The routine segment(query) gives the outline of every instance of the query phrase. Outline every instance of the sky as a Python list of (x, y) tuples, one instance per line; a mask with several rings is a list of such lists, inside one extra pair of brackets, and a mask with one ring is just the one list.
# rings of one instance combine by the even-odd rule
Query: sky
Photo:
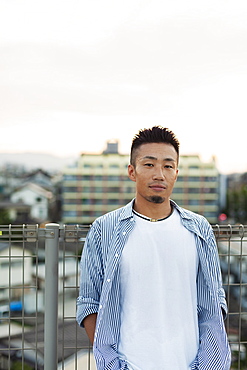
[(181, 144), (181, 154), (198, 154), (206, 161), (216, 155), (218, 169), (223, 173), (247, 172), (246, 138), (247, 128), (246, 92), (247, 88), (247, 0), (210, 0), (206, 1), (190, 0), (42, 0), (0, 0), (0, 152), (43, 152), (63, 156), (78, 156), (82, 153), (98, 153), (105, 149), (107, 140), (118, 139), (121, 153), (128, 154), (133, 136), (141, 129), (159, 125), (169, 128), (175, 132)]

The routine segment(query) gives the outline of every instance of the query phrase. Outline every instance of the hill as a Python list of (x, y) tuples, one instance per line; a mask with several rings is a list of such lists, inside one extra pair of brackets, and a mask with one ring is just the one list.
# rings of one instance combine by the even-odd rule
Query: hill
[(37, 153), (27, 152), (25, 153), (0, 153), (0, 167), (7, 165), (14, 165), (23, 166), (27, 170), (31, 170), (39, 168), (49, 171), (60, 171), (66, 166), (72, 164), (76, 161), (77, 157), (59, 157), (54, 155), (43, 153)]

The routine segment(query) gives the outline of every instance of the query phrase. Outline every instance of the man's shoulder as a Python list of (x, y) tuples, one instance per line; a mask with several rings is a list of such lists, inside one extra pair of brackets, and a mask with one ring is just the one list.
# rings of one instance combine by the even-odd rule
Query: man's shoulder
[(188, 219), (202, 221), (207, 221), (205, 217), (197, 213), (182, 207), (179, 207), (184, 217), (185, 215)]
[(131, 202), (124, 206), (109, 212), (99, 217), (94, 221), (93, 225), (98, 224), (102, 225), (103, 224), (107, 224), (107, 225), (111, 224), (115, 224), (121, 220), (122, 219), (131, 217), (132, 213), (132, 205), (133, 201), (131, 201)]
[(120, 207), (120, 208), (113, 210), (104, 214), (96, 219), (95, 222), (97, 222), (102, 223), (107, 222), (112, 219), (112, 220), (117, 219), (119, 218), (125, 207)]
[(210, 225), (207, 219), (203, 216), (199, 214), (184, 208), (179, 206), (174, 202), (173, 203), (175, 207), (179, 213), (184, 222), (186, 223), (186, 222), (195, 224), (199, 229), (201, 228), (205, 229), (206, 228), (210, 228)]

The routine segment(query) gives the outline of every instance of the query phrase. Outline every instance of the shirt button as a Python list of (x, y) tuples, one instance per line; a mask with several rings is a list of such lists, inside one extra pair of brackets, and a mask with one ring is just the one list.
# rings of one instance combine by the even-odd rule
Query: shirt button
[(116, 254), (115, 255), (116, 258), (120, 256), (119, 255), (118, 253)]
[(107, 282), (110, 282), (111, 280), (112, 279), (107, 279)]
[(124, 235), (126, 235), (126, 232), (121, 233)]
[(100, 304), (99, 309), (102, 309), (104, 307), (101, 305)]

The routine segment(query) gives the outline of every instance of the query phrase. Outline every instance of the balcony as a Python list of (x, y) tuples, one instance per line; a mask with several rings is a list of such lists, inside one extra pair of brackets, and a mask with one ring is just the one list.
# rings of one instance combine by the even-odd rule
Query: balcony
[[(80, 225), (66, 225), (48, 224), (42, 229), (35, 225), (20, 225), (0, 226), (0, 369), (49, 370), (57, 369), (62, 370), (96, 370), (90, 344), (84, 330), (76, 325), (76, 299), (78, 295), (79, 275), (79, 260), (88, 228)], [(213, 226), (218, 245), (224, 284), (229, 307), (229, 314), (225, 323), (232, 351), (232, 369), (247, 369), (247, 226), (237, 225)]]

